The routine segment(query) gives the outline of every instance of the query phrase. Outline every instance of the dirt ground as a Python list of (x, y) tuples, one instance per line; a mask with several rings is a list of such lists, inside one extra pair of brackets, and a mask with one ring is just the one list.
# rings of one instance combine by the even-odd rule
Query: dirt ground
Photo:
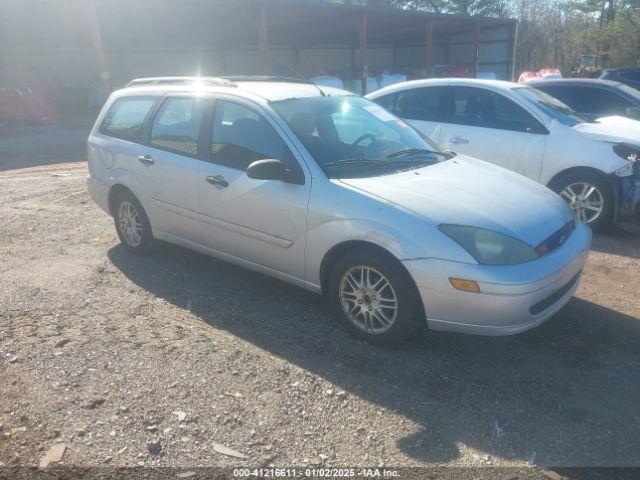
[(162, 245), (149, 257), (134, 257), (119, 246), (111, 220), (90, 201), (85, 190), (86, 164), (78, 163), (0, 171), (0, 465), (37, 465), (53, 445), (65, 445), (64, 465), (169, 466), (297, 465), (410, 466), (437, 464), (472, 466), (640, 466), (640, 240), (620, 232), (597, 236), (578, 294), (560, 313), (539, 328), (519, 336), (494, 338), (434, 333), (395, 350), (373, 347), (349, 337), (333, 320), (322, 298), (278, 281), (171, 245)]

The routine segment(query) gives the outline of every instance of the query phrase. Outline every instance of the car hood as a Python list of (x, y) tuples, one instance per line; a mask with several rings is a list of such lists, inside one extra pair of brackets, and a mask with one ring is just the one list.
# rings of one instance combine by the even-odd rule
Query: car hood
[(607, 116), (598, 118), (594, 123), (583, 123), (576, 125), (572, 128), (587, 138), (609, 142), (625, 142), (640, 145), (640, 121), (620, 116)]
[(344, 184), (392, 203), (411, 212), (436, 225), (445, 223), (474, 226), (494, 230), (518, 239), (535, 247), (570, 221), (573, 215), (563, 200), (549, 189), (522, 176), (500, 167), (463, 155), (458, 155), (452, 159), (423, 168), (370, 178), (352, 178), (339, 180)]

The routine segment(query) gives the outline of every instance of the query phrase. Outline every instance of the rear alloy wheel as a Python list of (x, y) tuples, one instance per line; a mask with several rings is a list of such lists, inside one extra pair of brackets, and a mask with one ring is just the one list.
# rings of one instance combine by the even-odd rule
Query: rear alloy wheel
[(362, 248), (357, 250), (351, 250), (339, 259), (333, 267), (329, 281), (327, 295), (336, 315), (352, 334), (371, 343), (382, 345), (399, 343), (407, 339), (424, 325), (426, 321), (420, 297), (413, 280), (398, 260), (378, 248)]
[(146, 214), (142, 206), (135, 196), (129, 192), (120, 192), (115, 202), (115, 214), (114, 221), (116, 230), (121, 243), (129, 250), (136, 253), (145, 253), (150, 250), (153, 242), (153, 237), (150, 224)]
[(134, 206), (129, 201), (124, 201), (120, 203), (118, 210), (118, 229), (122, 234), (124, 241), (129, 247), (134, 248), (139, 247), (142, 241), (142, 224), (140, 220), (140, 216)]
[(551, 186), (570, 207), (575, 217), (581, 221), (588, 224), (591, 228), (596, 229), (609, 225), (613, 217), (614, 209), (614, 196), (607, 181), (596, 174), (575, 172), (560, 179)]

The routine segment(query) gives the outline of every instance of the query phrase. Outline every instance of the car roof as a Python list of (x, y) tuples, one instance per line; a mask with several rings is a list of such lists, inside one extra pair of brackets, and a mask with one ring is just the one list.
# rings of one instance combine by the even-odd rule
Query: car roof
[(521, 87), (522, 85), (512, 82), (500, 80), (467, 78), (461, 78), (454, 77), (450, 78), (440, 78), (413, 80), (389, 86), (371, 93), (366, 97), (374, 98), (391, 93), (408, 89), (433, 86), (442, 86), (453, 85), (486, 87), (494, 90), (509, 91), (517, 87)]
[(119, 92), (123, 96), (151, 94), (161, 95), (166, 93), (179, 92), (209, 92), (230, 93), (242, 96), (256, 96), (268, 101), (276, 101), (289, 99), (332, 96), (349, 96), (356, 95), (351, 92), (333, 87), (321, 86), (302, 80), (277, 77), (152, 77), (132, 80), (127, 87)]
[(564, 85), (571, 85), (575, 86), (579, 85), (586, 86), (596, 86), (611, 87), (615, 88), (622, 85), (620, 82), (602, 79), (586, 78), (565, 78), (561, 79), (546, 79), (530, 80), (525, 84), (536, 87), (541, 86)]
[(640, 67), (621, 67), (617, 68), (608, 68), (602, 71), (605, 72), (612, 72), (616, 73), (621, 72), (627, 72), (640, 71)]

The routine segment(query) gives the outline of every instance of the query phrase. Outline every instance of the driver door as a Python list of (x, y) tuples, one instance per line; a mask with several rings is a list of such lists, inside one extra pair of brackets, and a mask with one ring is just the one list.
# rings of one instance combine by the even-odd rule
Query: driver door
[(207, 247), (257, 269), (263, 269), (286, 278), (304, 280), (304, 257), (307, 208), (311, 184), (308, 172), (305, 167), (302, 184), (289, 183), (277, 180), (258, 180), (249, 178), (245, 172), (248, 165), (257, 160), (271, 158), (280, 159), (289, 169), (302, 169), (292, 153), (291, 147), (281, 134), (278, 126), (270, 120), (250, 102), (239, 99), (217, 99), (215, 104), (210, 130), (207, 134), (209, 141), (209, 160), (201, 163), (198, 180), (199, 212), (203, 228), (204, 243)]

